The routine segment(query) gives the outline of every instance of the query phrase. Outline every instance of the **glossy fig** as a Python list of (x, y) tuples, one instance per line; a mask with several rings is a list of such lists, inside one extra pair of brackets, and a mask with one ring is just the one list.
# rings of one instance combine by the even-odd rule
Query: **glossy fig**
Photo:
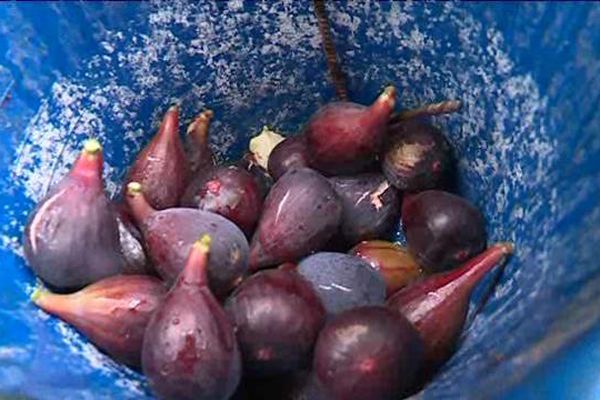
[(242, 354), (244, 373), (250, 376), (271, 376), (290, 372), (308, 364), (315, 341), (324, 321), (325, 311), (311, 284), (293, 271), (275, 269), (259, 272), (244, 280), (226, 302), (225, 308), (235, 328), (237, 338)]
[(296, 168), (310, 167), (310, 158), (305, 138), (304, 136), (296, 136), (294, 137), (288, 137), (277, 145), (270, 154), (268, 161), (268, 170), (271, 177), (276, 180), (290, 170)]
[(405, 316), (418, 330), (425, 344), (425, 354), (426, 366), (429, 371), (433, 370), (447, 360), (452, 353), (461, 333), (467, 313), (470, 294), (478, 282), (495, 266), (503, 262), (513, 250), (513, 246), (508, 243), (500, 243), (492, 246), (460, 267), (449, 272), (435, 274), (401, 289), (387, 301), (387, 307)]
[(354, 176), (342, 177), (335, 177), (328, 179), (343, 203), (342, 221), (340, 227), (340, 233), (349, 245), (353, 245), (361, 241), (382, 238), (390, 234), (396, 224), (400, 214), (400, 197), (396, 189), (392, 187), (382, 174), (371, 173)]
[(213, 237), (214, 243), (211, 249), (211, 261), (208, 268), (209, 279), (211, 290), (219, 297), (224, 296), (235, 287), (246, 273), (248, 264), (248, 244), (244, 235), (235, 224), (221, 216), (210, 212), (187, 208), (174, 208), (158, 211), (154, 210), (146, 201), (140, 186), (137, 182), (133, 182), (128, 185), (127, 200), (134, 217), (141, 229), (148, 249), (148, 254), (153, 261), (155, 269), (168, 283), (172, 283), (180, 273), (185, 263), (186, 258), (195, 239), (202, 233), (208, 233)]
[(395, 105), (396, 89), (390, 85), (369, 107), (349, 102), (334, 102), (323, 107), (313, 115), (304, 130), (313, 168), (325, 173), (336, 175), (363, 172), (368, 165), (373, 163), (381, 149), (386, 131), (387, 124)]
[(131, 220), (127, 211), (122, 207), (116, 205), (116, 215), (118, 226), (121, 251), (125, 261), (124, 273), (131, 274), (149, 274), (154, 272), (146, 255), (143, 243), (143, 238), (140, 231)]
[(225, 400), (231, 398), (241, 378), (241, 363), (239, 350), (232, 327), (224, 311), (209, 289), (207, 271), (209, 262), (210, 237), (206, 235), (192, 245), (184, 268), (177, 280), (149, 322), (144, 339), (142, 354), (143, 371), (148, 378), (152, 389), (158, 397), (173, 400)]
[(422, 363), (423, 345), (418, 333), (406, 318), (381, 306), (366, 306), (346, 311), (338, 316), (321, 331), (315, 348), (314, 369), (318, 380), (328, 395), (335, 399), (372, 400), (384, 400), (400, 399), (414, 383)]
[(444, 187), (449, 182), (453, 169), (453, 162), (449, 143), (440, 130), (432, 125), (419, 120), (410, 120), (393, 125), (388, 128), (388, 138), (382, 158), (382, 169), (389, 182), (397, 188), (404, 191), (415, 192)]
[(252, 154), (246, 153), (241, 159), (234, 164), (236, 166), (245, 170), (251, 174), (256, 182), (260, 191), (261, 199), (265, 198), (269, 192), (273, 184), (273, 180), (267, 171), (257, 164)]
[(32, 213), (24, 233), (24, 249), (27, 262), (38, 277), (55, 291), (73, 291), (103, 278), (123, 272), (125, 265), (120, 249), (118, 225), (115, 212), (105, 194), (102, 178), (102, 151), (100, 143), (92, 138), (85, 142), (83, 151), (78, 157), (69, 173), (58, 182), (40, 202)]
[(151, 316), (162, 300), (166, 292), (166, 288), (161, 281), (156, 278), (144, 275), (120, 275), (103, 279), (72, 294), (55, 294), (39, 288), (32, 296), (33, 302), (43, 310), (58, 317), (73, 326), (86, 336), (89, 340), (116, 360), (137, 368), (141, 365), (141, 355), (144, 333)]
[(189, 180), (190, 168), (179, 133), (179, 110), (177, 106), (172, 106), (165, 115), (157, 133), (146, 147), (140, 152), (129, 171), (125, 184), (133, 181), (141, 183), (144, 188), (144, 193), (151, 205), (157, 209), (164, 209), (177, 206)]
[(192, 122), (188, 127), (187, 132), (187, 140), (188, 158), (191, 172), (193, 176), (197, 175), (199, 171), (212, 167), (215, 163), (214, 155), (209, 145), (209, 127), (214, 114), (211, 110), (203, 110)]
[(405, 200), (402, 207), (402, 216), (403, 228), (406, 234), (409, 250), (419, 264), (428, 272), (437, 272), (450, 269), (458, 265), (479, 253), (485, 248), (486, 241), (485, 222), (483, 216), (476, 208), (463, 198), (447, 192), (435, 190), (429, 190), (410, 197)]
[(322, 248), (335, 233), (339, 225), (342, 209), (340, 200), (328, 181), (316, 171), (309, 169), (295, 169), (282, 176), (274, 185), (264, 202), (263, 211), (251, 243), (250, 252), (250, 268), (254, 270), (298, 259)]
[(398, 290), (406, 286), (416, 279), (422, 276), (422, 272), (420, 267), (409, 253), (407, 249), (395, 243), (379, 240), (363, 241), (356, 246), (348, 253), (364, 260), (374, 269), (380, 273), (386, 284), (386, 295), (389, 296)]
[(262, 199), (259, 188), (253, 176), (243, 169), (233, 166), (222, 166), (212, 168), (199, 175), (190, 183), (181, 200), (181, 205), (215, 213), (223, 216), (236, 224), (246, 235), (251, 236), (260, 214), (262, 206)]
[(311, 283), (319, 296), (329, 316), (363, 305), (379, 305), (385, 302), (386, 287), (383, 278), (362, 259), (348, 254), (328, 252), (321, 252), (310, 256), (301, 261), (297, 269), (299, 274)]

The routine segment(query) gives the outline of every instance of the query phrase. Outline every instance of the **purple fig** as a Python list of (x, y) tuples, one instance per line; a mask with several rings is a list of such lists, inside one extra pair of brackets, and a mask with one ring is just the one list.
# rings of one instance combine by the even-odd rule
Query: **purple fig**
[(243, 281), (226, 302), (225, 308), (234, 326), (242, 354), (245, 374), (253, 376), (270, 376), (294, 371), (307, 364), (320, 329), (324, 321), (325, 311), (311, 284), (293, 271), (276, 269), (259, 272)]
[(143, 244), (143, 238), (140, 231), (131, 220), (128, 212), (123, 204), (116, 206), (116, 214), (118, 226), (121, 252), (125, 260), (125, 264), (124, 273), (129, 274), (150, 274), (154, 271), (149, 264)]
[(406, 318), (389, 310), (382, 306), (366, 306), (349, 310), (339, 315), (322, 330), (317, 341), (313, 365), (316, 376), (326, 393), (334, 399), (373, 400), (387, 400), (402, 398), (415, 382), (422, 363), (423, 343), (418, 333)]
[(405, 316), (418, 330), (425, 344), (425, 354), (426, 366), (429, 371), (433, 370), (447, 360), (452, 353), (461, 333), (467, 313), (470, 294), (478, 282), (495, 266), (503, 262), (513, 251), (513, 246), (509, 243), (499, 243), (492, 246), (460, 267), (449, 272), (435, 274), (402, 289), (390, 298), (387, 303), (388, 308)]
[(364, 260), (374, 269), (380, 273), (386, 284), (386, 296), (389, 296), (423, 275), (420, 267), (409, 253), (407, 249), (395, 243), (379, 240), (363, 241), (356, 246), (348, 253)]
[(328, 179), (342, 201), (343, 209), (340, 232), (350, 246), (361, 241), (385, 237), (395, 226), (400, 214), (400, 198), (398, 193), (381, 174), (371, 173), (356, 176), (344, 177), (335, 177)]
[(86, 336), (89, 340), (116, 360), (137, 368), (141, 365), (141, 355), (144, 333), (151, 316), (164, 297), (166, 290), (162, 282), (156, 278), (144, 275), (120, 275), (103, 279), (72, 294), (55, 294), (39, 288), (32, 296), (33, 302), (43, 310), (58, 317), (73, 326)]
[(374, 162), (382, 147), (387, 124), (395, 105), (396, 89), (391, 86), (386, 88), (373, 104), (369, 107), (349, 102), (335, 102), (322, 107), (309, 121), (304, 131), (307, 141), (308, 150), (311, 157), (311, 165), (316, 169), (322, 172), (335, 175), (344, 174), (353, 174), (365, 171), (365, 168)]
[(428, 272), (439, 272), (455, 267), (484, 250), (486, 242), (485, 221), (479, 210), (464, 199), (451, 193), (435, 190), (429, 190), (410, 197), (406, 198), (402, 206), (402, 216), (403, 228), (406, 234), (409, 250), (419, 264)]
[(187, 188), (181, 200), (181, 205), (185, 207), (191, 207), (213, 212), (223, 216), (236, 224), (247, 236), (251, 236), (260, 214), (262, 206), (262, 200), (259, 187), (252, 175), (244, 170), (235, 166), (222, 166), (212, 168), (197, 176)]
[(226, 400), (232, 396), (241, 378), (241, 363), (240, 354), (233, 329), (224, 311), (208, 287), (207, 271), (209, 262), (210, 236), (206, 235), (192, 245), (184, 268), (177, 280), (149, 322), (144, 339), (142, 354), (143, 371), (148, 378), (152, 389), (159, 398), (201, 400)]
[(304, 168), (292, 170), (280, 178), (273, 186), (265, 201), (262, 214), (252, 240), (250, 251), (250, 270), (255, 270), (289, 261), (294, 261), (322, 248), (335, 233), (340, 221), (342, 208), (339, 198), (327, 180), (314, 170)]
[(187, 255), (195, 239), (202, 233), (208, 232), (214, 239), (214, 244), (211, 250), (211, 261), (208, 268), (208, 272), (211, 289), (219, 297), (223, 297), (233, 289), (240, 281), (247, 271), (248, 263), (248, 244), (244, 235), (235, 224), (221, 216), (210, 212), (187, 208), (174, 208), (158, 211), (154, 210), (146, 201), (141, 186), (138, 182), (133, 182), (128, 185), (127, 200), (134, 217), (143, 234), (149, 254), (159, 275), (169, 283), (173, 282), (179, 274), (184, 266)]
[(273, 180), (267, 171), (257, 164), (252, 154), (246, 153), (241, 159), (234, 164), (236, 166), (245, 170), (251, 174), (255, 180), (258, 186), (261, 198), (262, 200), (266, 197), (270, 190), (273, 184)]
[(164, 209), (177, 206), (181, 196), (187, 185), (190, 173), (189, 166), (178, 131), (179, 119), (179, 110), (177, 106), (172, 106), (165, 115), (158, 132), (146, 147), (141, 151), (128, 173), (125, 183), (138, 182), (143, 185), (145, 195), (152, 206), (157, 209)]
[(448, 181), (453, 169), (451, 152), (449, 143), (440, 130), (433, 126), (418, 120), (410, 120), (390, 126), (387, 131), (389, 139), (383, 154), (382, 169), (389, 182), (400, 190), (414, 192), (443, 187)]
[(271, 177), (276, 180), (290, 170), (296, 168), (309, 167), (309, 163), (310, 159), (305, 137), (303, 136), (297, 136), (295, 137), (288, 137), (277, 145), (270, 154), (268, 160), (268, 170)]
[(83, 151), (75, 162), (70, 172), (56, 184), (34, 210), (26, 227), (24, 238), (24, 248), (26, 260), (38, 277), (55, 291), (73, 291), (106, 277), (122, 273), (125, 265), (120, 249), (118, 225), (115, 212), (105, 194), (102, 178), (102, 152), (100, 143), (94, 139), (90, 139), (85, 142)]
[(187, 140), (188, 156), (190, 167), (192, 174), (197, 176), (198, 172), (214, 166), (215, 162), (214, 155), (209, 145), (209, 127), (214, 114), (211, 110), (203, 110), (193, 121), (188, 127), (187, 132)]

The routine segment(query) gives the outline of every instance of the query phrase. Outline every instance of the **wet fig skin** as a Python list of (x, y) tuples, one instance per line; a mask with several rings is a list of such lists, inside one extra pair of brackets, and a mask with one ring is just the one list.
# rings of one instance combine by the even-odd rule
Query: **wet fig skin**
[(215, 165), (215, 160), (213, 152), (209, 145), (209, 131), (210, 123), (214, 115), (213, 110), (203, 110), (192, 122), (188, 127), (186, 139), (187, 150), (190, 169), (192, 176), (196, 176), (202, 171)]
[(186, 189), (181, 201), (183, 207), (197, 208), (201, 210), (213, 212), (223, 216), (236, 224), (247, 236), (251, 236), (260, 214), (262, 206), (262, 198), (256, 181), (252, 175), (243, 169), (233, 166), (222, 166), (212, 168), (197, 176)]
[(120, 252), (119, 234), (116, 215), (104, 192), (102, 177), (102, 157), (101, 146), (96, 140), (90, 139), (84, 144), (84, 149), (74, 164), (70, 172), (58, 182), (38, 204), (32, 213), (24, 233), (24, 252), (28, 264), (38, 277), (54, 290), (62, 292), (74, 291), (103, 278), (123, 272), (125, 264)]
[(246, 153), (242, 158), (233, 164), (234, 165), (245, 170), (252, 175), (258, 186), (262, 200), (266, 197), (270, 190), (273, 184), (273, 180), (267, 171), (260, 166), (256, 161), (251, 153)]
[(208, 273), (211, 290), (219, 299), (226, 295), (236, 286), (246, 273), (248, 268), (248, 243), (242, 231), (232, 222), (217, 214), (205, 211), (188, 208), (174, 208), (158, 211), (151, 208), (145, 200), (139, 184), (134, 182), (129, 184), (127, 199), (137, 222), (141, 228), (145, 239), (149, 254), (159, 275), (168, 283), (174, 282), (184, 266), (187, 255), (195, 239), (202, 233), (209, 233), (214, 240), (211, 250)]
[(405, 318), (388, 310), (382, 306), (368, 306), (349, 310), (339, 315), (322, 330), (317, 341), (313, 366), (318, 381), (326, 392), (334, 399), (373, 400), (390, 400), (402, 398), (414, 383), (422, 363), (423, 345), (418, 333)]
[(392, 187), (382, 174), (370, 173), (355, 176), (337, 177), (328, 178), (330, 182), (342, 201), (343, 207), (342, 220), (339, 231), (349, 245), (353, 245), (361, 241), (385, 237), (394, 228), (400, 214), (400, 197), (396, 189)]
[(497, 243), (465, 263), (460, 267), (449, 272), (433, 274), (400, 290), (389, 299), (387, 303), (388, 308), (405, 316), (418, 330), (425, 344), (425, 355), (426, 367), (427, 371), (433, 371), (445, 362), (453, 352), (461, 333), (467, 315), (469, 299), (472, 292), (477, 283), (495, 266), (502, 263), (513, 251), (513, 245), (509, 243)]
[(335, 102), (324, 106), (313, 115), (304, 130), (311, 161), (312, 167), (326, 174), (352, 174), (364, 171), (376, 158), (381, 149), (386, 131), (386, 125), (395, 105), (396, 89), (390, 86), (369, 107), (354, 103), (346, 102)]
[(268, 160), (268, 169), (269, 173), (274, 180), (276, 180), (290, 170), (296, 168), (303, 168), (310, 167), (310, 157), (306, 142), (306, 137), (302, 136), (289, 137), (278, 144), (271, 153)]
[(165, 115), (158, 131), (145, 148), (140, 152), (129, 171), (125, 183), (138, 182), (142, 184), (149, 203), (156, 209), (164, 209), (177, 206), (190, 177), (190, 168), (188, 160), (183, 148), (183, 144), (179, 135), (179, 106), (172, 106)]
[(270, 376), (290, 372), (308, 364), (312, 349), (325, 318), (325, 310), (310, 284), (294, 271), (275, 269), (259, 272), (244, 280), (226, 302), (225, 308), (235, 328), (244, 363), (244, 373), (248, 376)]
[(250, 269), (255, 270), (289, 261), (293, 262), (298, 259), (322, 248), (335, 233), (339, 225), (342, 209), (340, 200), (326, 178), (313, 170), (304, 168), (291, 170), (279, 179), (272, 188), (263, 205), (263, 211), (253, 237), (250, 249)]
[(480, 211), (464, 199), (447, 192), (436, 190), (428, 190), (406, 198), (402, 206), (402, 214), (403, 228), (406, 235), (409, 250), (419, 265), (427, 272), (439, 272), (450, 269), (458, 265), (479, 253), (485, 248), (486, 240), (485, 221)]
[(160, 399), (179, 400), (225, 400), (231, 397), (239, 384), (241, 376), (241, 363), (240, 354), (233, 329), (225, 313), (216, 299), (208, 289), (206, 271), (211, 238), (206, 235), (202, 239), (194, 243), (183, 271), (149, 322), (144, 339), (142, 355), (143, 371), (148, 378), (153, 391)]
[(55, 294), (39, 288), (32, 296), (32, 301), (40, 308), (72, 325), (86, 336), (89, 340), (116, 360), (136, 368), (141, 367), (141, 353), (144, 333), (151, 316), (162, 300), (167, 290), (159, 279), (144, 275), (117, 275), (99, 281), (77, 292), (69, 294)]

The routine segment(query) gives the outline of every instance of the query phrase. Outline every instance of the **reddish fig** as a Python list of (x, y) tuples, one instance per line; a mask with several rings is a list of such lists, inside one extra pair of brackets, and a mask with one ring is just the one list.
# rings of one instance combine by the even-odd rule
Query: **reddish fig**
[(321, 331), (315, 349), (314, 368), (318, 381), (326, 392), (334, 399), (373, 400), (389, 400), (402, 398), (414, 383), (422, 363), (423, 343), (414, 327), (401, 315), (388, 310), (382, 306), (365, 306), (346, 311), (338, 316)]
[(296, 272), (277, 269), (259, 272), (243, 281), (226, 302), (225, 308), (234, 326), (242, 354), (244, 373), (253, 376), (270, 376), (294, 371), (307, 364), (316, 338), (324, 321), (325, 311), (310, 283), (306, 281)]
[(165, 115), (158, 132), (138, 156), (131, 168), (126, 179), (126, 183), (134, 181), (141, 183), (144, 188), (144, 193), (152, 206), (157, 209), (163, 209), (177, 206), (189, 179), (189, 166), (178, 131), (179, 117), (179, 110), (177, 106), (172, 106)]
[(271, 188), (273, 184), (273, 180), (267, 171), (258, 165), (255, 160), (253, 155), (247, 152), (241, 159), (234, 164), (236, 166), (245, 170), (251, 174), (255, 180), (258, 186), (261, 198), (264, 200)]
[(311, 118), (306, 127), (304, 133), (306, 137), (312, 166), (318, 170), (330, 174), (351, 174), (362, 172), (374, 161), (382, 146), (386, 130), (386, 126), (395, 105), (396, 89), (391, 86), (386, 88), (373, 104), (369, 107), (349, 102), (334, 102), (323, 107)]
[(201, 400), (225, 400), (231, 398), (241, 378), (241, 359), (233, 329), (224, 311), (208, 287), (207, 271), (209, 260), (210, 236), (204, 235), (201, 239), (195, 242), (192, 246), (184, 268), (177, 280), (149, 322), (144, 339), (142, 354), (143, 371), (148, 378), (152, 389), (159, 398)]
[(265, 201), (262, 214), (252, 240), (250, 251), (250, 268), (254, 270), (278, 264), (287, 261), (294, 261), (323, 247), (335, 233), (339, 225), (341, 214), (341, 203), (337, 195), (327, 180), (314, 170), (304, 168), (292, 170), (283, 176), (275, 183)]
[(433, 126), (418, 120), (411, 120), (388, 127), (389, 140), (383, 154), (382, 169), (389, 182), (397, 188), (404, 191), (414, 192), (443, 187), (448, 181), (453, 168), (450, 145), (440, 130)]
[(396, 224), (400, 214), (400, 199), (398, 193), (381, 174), (371, 173), (350, 177), (335, 177), (328, 179), (342, 201), (343, 209), (340, 233), (349, 245), (353, 245), (363, 240), (375, 239), (383, 237), (390, 233)]
[(79, 291), (71, 294), (55, 294), (39, 288), (32, 296), (33, 302), (43, 310), (58, 317), (73, 326), (85, 335), (89, 340), (116, 360), (137, 368), (141, 365), (141, 355), (144, 333), (151, 316), (164, 297), (166, 290), (162, 282), (156, 278), (144, 275), (120, 275), (107, 278), (90, 285)]
[(387, 307), (405, 316), (416, 328), (424, 341), (426, 366), (429, 371), (433, 370), (447, 360), (452, 353), (461, 333), (467, 313), (470, 294), (478, 282), (496, 265), (501, 264), (514, 249), (511, 243), (498, 243), (467, 262), (461, 267), (446, 273), (440, 273), (432, 275), (399, 291), (388, 300)]
[(129, 274), (143, 274), (152, 273), (153, 271), (147, 259), (143, 245), (143, 238), (141, 233), (131, 220), (128, 213), (122, 208), (117, 206), (116, 214), (118, 226), (121, 252), (125, 260), (126, 265), (124, 269), (124, 273)]
[(259, 188), (254, 178), (245, 170), (235, 166), (222, 166), (212, 168), (197, 176), (187, 188), (181, 200), (181, 205), (185, 207), (191, 207), (206, 211), (210, 211), (221, 215), (233, 222), (247, 235), (251, 236), (261, 211), (262, 201)]
[(195, 239), (200, 234), (206, 232), (214, 238), (214, 244), (211, 250), (211, 261), (208, 268), (208, 272), (211, 289), (217, 296), (221, 297), (225, 295), (235, 287), (246, 273), (248, 260), (248, 244), (244, 235), (236, 225), (219, 215), (209, 212), (186, 208), (175, 208), (159, 211), (154, 210), (146, 201), (138, 182), (133, 182), (128, 185), (127, 200), (137, 223), (141, 227), (146, 243), (149, 255), (153, 261), (155, 269), (167, 282), (172, 283), (182, 270), (188, 253)]
[(75, 162), (71, 170), (40, 202), (35, 209), (25, 230), (24, 241), (25, 256), (30, 266), (36, 274), (54, 290), (61, 291), (73, 291), (103, 278), (123, 272), (125, 264), (120, 252), (119, 233), (115, 212), (105, 194), (102, 178), (102, 153), (100, 143), (94, 139), (90, 139), (85, 142), (83, 151)]
[(479, 253), (485, 248), (486, 239), (485, 222), (483, 217), (477, 209), (464, 199), (447, 192), (435, 190), (429, 190), (410, 197), (405, 200), (402, 207), (402, 216), (403, 228), (406, 234), (409, 250), (419, 264), (428, 272), (438, 272), (452, 268), (458, 265)]
[(214, 114), (211, 110), (205, 110), (198, 115), (188, 127), (187, 132), (187, 140), (188, 156), (190, 167), (192, 174), (196, 174), (197, 172), (211, 167), (215, 164), (214, 155), (209, 145), (209, 129), (211, 120)]
[(271, 177), (276, 180), (290, 170), (296, 168), (309, 167), (309, 163), (310, 159), (305, 138), (304, 136), (288, 137), (278, 144), (271, 153), (268, 160), (268, 170)]
[(387, 291), (386, 291), (388, 297), (395, 292), (421, 276), (422, 272), (420, 267), (404, 247), (394, 243), (380, 240), (363, 241), (356, 246), (348, 253), (363, 259), (381, 274), (386, 284)]

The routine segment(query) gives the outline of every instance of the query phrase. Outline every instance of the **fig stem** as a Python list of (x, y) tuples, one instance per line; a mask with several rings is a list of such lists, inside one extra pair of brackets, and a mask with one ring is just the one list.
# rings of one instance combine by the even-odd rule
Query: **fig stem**
[(428, 104), (412, 109), (401, 111), (392, 116), (389, 123), (391, 124), (410, 119), (426, 116), (432, 116), (453, 113), (461, 109), (462, 105), (462, 102), (458, 100), (446, 100), (441, 102)]
[(330, 76), (333, 82), (336, 93), (338, 98), (343, 101), (347, 101), (349, 99), (344, 76), (339, 63), (334, 43), (332, 37), (324, 0), (314, 0), (313, 2), (319, 30)]
[(33, 303), (37, 304), (39, 300), (47, 291), (42, 285), (38, 285), (33, 292), (30, 297), (30, 299)]
[(97, 153), (102, 150), (102, 146), (98, 140), (94, 138), (89, 138), (91, 139), (87, 139), (84, 143), (84, 152), (87, 154), (92, 155)]
[(210, 122), (214, 116), (214, 111), (208, 109), (201, 112), (192, 122), (188, 127), (187, 131), (187, 135), (192, 135), (198, 139), (202, 138), (203, 139), (206, 137), (210, 123)]
[(127, 202), (135, 220), (138, 224), (142, 225), (145, 220), (152, 214), (156, 211), (147, 201), (143, 193), (143, 189), (142, 185), (138, 182), (133, 181), (127, 184), (126, 197)]
[(208, 284), (207, 271), (208, 265), (208, 256), (210, 249), (212, 238), (207, 234), (205, 234), (194, 242), (191, 248), (183, 271), (180, 277), (180, 283), (188, 285), (201, 286)]

